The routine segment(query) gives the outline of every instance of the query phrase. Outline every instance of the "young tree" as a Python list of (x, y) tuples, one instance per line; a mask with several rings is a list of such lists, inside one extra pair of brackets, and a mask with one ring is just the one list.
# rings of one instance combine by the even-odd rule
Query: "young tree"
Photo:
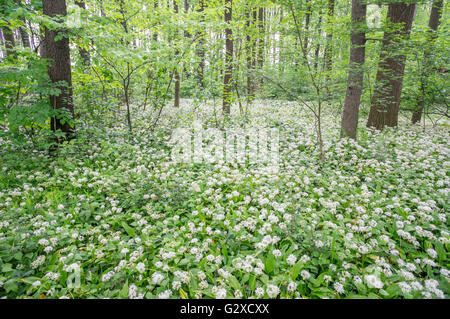
[[(380, 56), (374, 92), (371, 102), (371, 107), (367, 124), (367, 127), (373, 127), (381, 131), (386, 126), (393, 127), (397, 126), (402, 84), (406, 57), (402, 51), (404, 46), (404, 41), (409, 37), (416, 10), (416, 3), (410, 4), (402, 2), (389, 4), (388, 9), (386, 25)], [(396, 28), (392, 28), (391, 22)]]
[(226, 40), (225, 49), (225, 70), (224, 75), (223, 98), (223, 113), (227, 115), (231, 114), (230, 113), (231, 101), (232, 90), (232, 86), (233, 58), (233, 43), (231, 26), (230, 26), (232, 19), (232, 12), (233, 0), (225, 0), (225, 10), (224, 19), (227, 26), (225, 30), (225, 42)]
[(356, 133), (358, 121), (358, 115), (363, 84), (363, 76), (364, 74), (363, 67), (365, 59), (365, 45), (366, 39), (365, 34), (367, 6), (360, 0), (352, 0), (352, 20), (351, 43), (348, 82), (346, 95), (342, 117), (341, 126), (341, 137), (345, 136), (356, 139)]
[[(430, 58), (431, 53), (429, 49), (425, 49), (423, 58), (422, 73), (420, 87), (420, 96), (418, 101), (416, 110), (413, 113), (411, 120), (412, 124), (419, 123), (421, 119), (425, 103), (424, 94), (426, 87), (426, 76), (427, 78), (426, 70), (429, 70)], [(429, 20), (428, 29), (430, 43), (438, 36), (436, 32), (438, 28), (440, 23), (440, 19), (443, 5), (443, 0), (438, 0), (433, 2)]]
[[(51, 106), (55, 109), (64, 109), (68, 111), (72, 119), (74, 118), (74, 111), (72, 95), (72, 87), (69, 40), (65, 30), (61, 29), (50, 29), (45, 27), (45, 34), (42, 46), (42, 57), (49, 60), (50, 64), (48, 71), (50, 79), (61, 92), (57, 95), (50, 96), (50, 100)], [(44, 14), (61, 22), (60, 16), (67, 16), (66, 0), (42, 0)], [(64, 120), (57, 116), (51, 117), (51, 129), (54, 131), (60, 130), (65, 133), (73, 133), (74, 127), (68, 121)]]

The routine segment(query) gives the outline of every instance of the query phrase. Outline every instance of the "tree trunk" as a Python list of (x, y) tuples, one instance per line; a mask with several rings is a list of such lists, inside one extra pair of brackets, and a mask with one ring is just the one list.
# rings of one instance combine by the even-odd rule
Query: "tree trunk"
[(229, 116), (230, 112), (231, 103), (232, 85), (231, 80), (232, 82), (233, 62), (233, 48), (232, 31), (230, 26), (232, 19), (232, 0), (225, 0), (225, 10), (224, 19), (227, 26), (225, 30), (226, 49), (225, 56), (225, 69), (224, 76), (223, 99), (223, 113)]
[[(200, 60), (197, 73), (199, 84), (202, 89), (204, 86), (204, 82), (205, 60), (205, 31), (202, 26), (201, 30), (197, 32), (198, 41), (197, 56), (198, 56)], [(199, 6), (197, 10), (197, 11), (200, 15), (200, 20), (203, 24), (205, 22), (205, 18), (204, 11), (205, 7), (204, 0), (200, 0), (199, 2)]]
[[(265, 51), (265, 8), (260, 7), (258, 10), (258, 27), (259, 31), (258, 33), (259, 37), (258, 42), (258, 59), (257, 61), (260, 72), (262, 72), (263, 71), (265, 56), (264, 57)], [(264, 76), (259, 76), (258, 90), (261, 90), (264, 80)]]
[[(83, 65), (83, 67), (87, 69), (88, 66), (89, 68), (90, 62), (90, 56), (89, 52), (85, 49), (81, 47), (78, 48)], [(75, 1), (75, 4), (79, 7), (84, 10), (86, 10), (86, 5), (84, 1)]]
[[(175, 82), (174, 83), (174, 91), (175, 89), (174, 96), (174, 107), (178, 108), (180, 105), (180, 75), (177, 69), (175, 71), (174, 78)], [(173, 0), (173, 8), (175, 15), (178, 15), (178, 11), (179, 12), (177, 0)], [(178, 58), (179, 51), (177, 50), (176, 49), (175, 55), (177, 60)], [(176, 37), (179, 34), (175, 34)]]
[(106, 17), (106, 16), (103, 5), (103, 0), (99, 0), (99, 4), (100, 14), (101, 17)]
[[(30, 42), (28, 34), (26, 30), (23, 26), (20, 26), (18, 29), (19, 31), (23, 47), (28, 48), (30, 48)], [(22, 6), (22, 4), (20, 0), (15, 0), (15, 2), (18, 6)], [(22, 22), (25, 27), (26, 25), (26, 21), (22, 16), (20, 19)]]
[(7, 26), (3, 26), (2, 29), (3, 37), (5, 42), (6, 56), (7, 57), (14, 53), (15, 42), (14, 35), (11, 29)]
[[(154, 7), (155, 11), (157, 11), (159, 6), (158, 0), (154, 0)], [(155, 32), (153, 34), (153, 41), (157, 42), (158, 40), (158, 34), (159, 33)]]
[[(65, 30), (50, 30), (45, 27), (45, 33), (42, 50), (42, 57), (49, 60), (50, 64), (48, 70), (49, 77), (53, 83), (61, 82), (65, 82), (66, 85), (56, 85), (62, 92), (58, 95), (54, 95), (50, 96), (50, 103), (54, 109), (66, 109), (70, 114), (73, 120), (74, 116), (74, 112), (72, 94), (72, 88), (69, 40)], [(58, 15), (62, 16), (66, 16), (67, 12), (65, 0), (43, 0), (43, 14), (53, 18)], [(72, 133), (74, 128), (67, 122), (63, 123), (57, 116), (51, 118), (51, 129), (54, 131), (60, 130), (65, 133)], [(63, 35), (63, 37), (57, 40), (54, 38)]]
[[(19, 26), (19, 31), (21, 38), (23, 47), (28, 48), (32, 47), (31, 46), (30, 43), (29, 36), (25, 28), (21, 26), (20, 28)], [(26, 24), (26, 23), (25, 19), (21, 18), (21, 19), (25, 26)]]
[(2, 59), (5, 55), (1, 47), (2, 46), (4, 46), (4, 40), (2, 28), (0, 28), (0, 56)]
[[(380, 55), (374, 93), (371, 100), (371, 107), (367, 124), (367, 127), (373, 127), (381, 131), (385, 126), (394, 127), (398, 125), (398, 116), (402, 85), (406, 56), (400, 52), (404, 42), (409, 37), (416, 10), (416, 4), (399, 3), (389, 4), (387, 16), (387, 27), (390, 27), (384, 33), (384, 37)], [(398, 25), (393, 30), (388, 23), (394, 23)]]
[(341, 137), (346, 136), (356, 140), (356, 135), (358, 120), (358, 115), (363, 84), (363, 76), (364, 74), (363, 67), (365, 59), (365, 38), (366, 16), (367, 6), (360, 1), (362, 0), (352, 0), (352, 24), (351, 43), (349, 69), (348, 84), (342, 117), (341, 132)]
[(305, 53), (308, 47), (309, 36), (308, 35), (309, 31), (309, 27), (311, 15), (311, 0), (307, 0), (306, 3), (306, 11), (307, 11), (305, 15), (305, 32), (304, 47)]
[[(188, 0), (184, 0), (184, 5), (183, 3), (184, 9), (184, 11), (187, 16), (189, 9), (189, 2)], [(187, 38), (190, 38), (191, 36), (189, 32), (185, 30), (184, 32), (184, 36)]]
[(251, 15), (253, 9), (249, 8), (246, 13), (246, 24), (247, 30), (246, 39), (246, 51), (247, 73), (247, 103), (251, 103), (254, 98), (254, 79), (253, 58), (253, 46), (252, 42), (254, 41), (254, 37), (251, 36), (252, 30), (254, 23), (252, 20), (252, 13)]
[[(318, 40), (315, 49), (315, 51), (314, 56), (315, 54), (314, 66), (314, 70), (318, 73), (319, 63), (320, 45), (320, 43)], [(320, 39), (322, 32), (321, 26), (322, 22), (322, 17), (321, 12), (319, 12), (318, 31), (318, 38)]]
[[(333, 33), (330, 31), (328, 31), (326, 37), (327, 38), (326, 43), (325, 51), (324, 53), (325, 67), (327, 82), (329, 82), (330, 78), (330, 74), (332, 70), (333, 42), (332, 44), (333, 37)], [(335, 0), (328, 0), (328, 24), (330, 25), (334, 15), (335, 4)], [(327, 91), (329, 90), (328, 85), (327, 83)], [(330, 26), (327, 27), (330, 28)]]
[[(430, 57), (431, 53), (428, 49), (424, 49), (424, 54), (422, 70), (422, 78), (420, 86), (420, 96), (417, 104), (418, 104), (416, 109), (413, 113), (411, 120), (412, 124), (419, 123), (421, 119), (425, 103), (424, 94), (426, 86), (426, 81), (427, 75), (425, 70), (427, 69), (430, 62)], [(433, 2), (429, 20), (428, 29), (430, 40), (431, 43), (436, 39), (437, 35), (436, 32), (439, 26), (443, 4), (443, 0), (438, 0)]]
[[(257, 47), (258, 41), (258, 37), (256, 33), (256, 30), (253, 30), (253, 35), (254, 33), (255, 37), (252, 42), (252, 61), (253, 81), (253, 92), (257, 91), (256, 90), (256, 74), (255, 74), (257, 66), (258, 52)], [(258, 9), (254, 8), (252, 12), (253, 20), (254, 25), (256, 26), (258, 19)]]

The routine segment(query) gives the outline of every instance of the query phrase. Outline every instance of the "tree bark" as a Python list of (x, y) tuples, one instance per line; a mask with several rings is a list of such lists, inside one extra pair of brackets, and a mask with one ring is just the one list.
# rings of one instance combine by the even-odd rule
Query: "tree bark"
[[(427, 76), (426, 71), (430, 62), (430, 57), (431, 53), (429, 49), (425, 49), (424, 54), (422, 70), (422, 78), (420, 86), (420, 96), (418, 101), (416, 110), (413, 113), (411, 120), (412, 124), (415, 124), (420, 122), (425, 104), (424, 94), (426, 87), (426, 78)], [(428, 29), (430, 41), (431, 43), (435, 40), (437, 36), (436, 32), (439, 26), (442, 10), (443, 4), (443, 0), (438, 0), (433, 2), (429, 20)]]
[[(174, 79), (174, 91), (175, 89), (174, 96), (174, 107), (178, 108), (180, 105), (180, 75), (177, 69), (175, 70)], [(179, 12), (177, 0), (173, 0), (173, 8), (175, 15), (178, 15), (178, 11)], [(177, 57), (179, 53), (179, 52), (177, 49), (175, 53)], [(177, 36), (177, 35), (178, 34), (174, 35)]]
[[(69, 40), (65, 30), (50, 30), (45, 27), (45, 33), (42, 50), (42, 57), (49, 60), (50, 64), (48, 69), (48, 73), (51, 80), (62, 92), (58, 95), (54, 95), (50, 96), (50, 103), (54, 109), (66, 109), (70, 114), (73, 120), (74, 116), (74, 111), (72, 95), (72, 88), (70, 56)], [(53, 18), (58, 15), (63, 16), (67, 16), (67, 10), (65, 0), (43, 0), (43, 14)], [(65, 133), (72, 133), (74, 128), (67, 122), (63, 123), (57, 116), (51, 118), (51, 129), (54, 131), (60, 130)], [(59, 35), (63, 35), (63, 37), (57, 40), (55, 38)], [(64, 82), (67, 85), (56, 84), (56, 83)]]
[[(314, 69), (317, 73), (318, 72), (319, 64), (320, 42), (318, 41), (315, 48), (315, 54), (314, 52), (315, 57), (314, 62)], [(318, 38), (320, 38), (322, 33), (321, 25), (322, 23), (322, 16), (320, 11), (319, 14), (319, 19), (317, 27), (318, 27)]]
[[(265, 51), (265, 8), (259, 7), (261, 8), (258, 8), (258, 42), (258, 59), (257, 61), (260, 72), (262, 72), (264, 66), (265, 56), (264, 57)], [(258, 90), (261, 90), (264, 82), (264, 78), (265, 77), (261, 76), (259, 77)]]
[(7, 57), (14, 53), (15, 42), (14, 35), (11, 29), (7, 26), (3, 26), (2, 29), (3, 37), (5, 42), (6, 56)]
[(249, 8), (246, 13), (246, 25), (247, 29), (246, 40), (246, 51), (247, 73), (247, 103), (251, 103), (254, 98), (254, 73), (253, 64), (254, 66), (253, 59), (253, 44), (254, 38), (249, 34), (252, 32), (252, 28), (255, 22), (252, 19), (252, 8)]
[(223, 113), (229, 116), (231, 105), (232, 83), (231, 84), (232, 79), (233, 65), (233, 48), (232, 31), (230, 26), (232, 18), (232, 7), (233, 3), (232, 0), (225, 0), (225, 10), (224, 19), (227, 26), (225, 30), (226, 49), (225, 56), (225, 69), (224, 76), (223, 99)]
[[(254, 38), (252, 42), (252, 61), (253, 81), (253, 92), (257, 91), (256, 90), (256, 74), (255, 74), (257, 66), (258, 52), (257, 47), (258, 41), (258, 37), (256, 33), (256, 30), (253, 30)], [(255, 7), (252, 12), (253, 20), (254, 25), (256, 26), (258, 18), (258, 9)]]
[[(81, 47), (78, 48), (83, 65), (83, 67), (87, 69), (90, 65), (90, 56), (89, 52), (85, 49)], [(83, 0), (81, 1), (75, 1), (75, 4), (79, 7), (84, 10), (86, 10), (86, 5), (84, 1)]]
[(356, 138), (358, 119), (358, 115), (363, 84), (363, 76), (364, 74), (363, 67), (365, 60), (365, 36), (366, 18), (367, 6), (360, 1), (362, 0), (352, 0), (352, 25), (350, 56), (348, 82), (346, 95), (342, 117), (341, 128), (341, 137), (346, 136), (356, 140)]
[[(197, 74), (200, 87), (203, 88), (204, 86), (204, 82), (205, 60), (205, 31), (202, 25), (202, 29), (200, 29), (197, 33), (198, 41), (197, 56), (199, 57), (200, 61), (198, 67)], [(204, 13), (205, 5), (204, 0), (200, 0), (199, 2), (199, 6), (197, 10), (197, 11), (200, 15), (200, 20), (203, 24), (205, 21), (205, 17)]]
[(106, 16), (103, 5), (103, 0), (99, 0), (99, 4), (100, 14), (101, 17), (105, 17)]
[(305, 15), (305, 33), (304, 46), (304, 50), (306, 51), (308, 47), (309, 36), (308, 35), (309, 31), (309, 27), (311, 15), (311, 0), (307, 0), (306, 3), (306, 11), (307, 11)]
[[(157, 42), (158, 40), (158, 34), (159, 33), (155, 32), (153, 34), (153, 41)], [(155, 11), (158, 9), (159, 5), (158, 0), (154, 0), (154, 7)]]
[[(23, 26), (20, 26), (18, 29), (19, 31), (23, 47), (28, 48), (30, 48), (30, 42), (28, 34), (26, 30)], [(22, 2), (19, 0), (15, 0), (15, 2), (18, 6), (22, 6)], [(19, 17), (22, 22), (25, 27), (26, 25), (26, 21), (23, 17)]]
[[(20, 28), (19, 26), (19, 31), (21, 38), (23, 47), (28, 48), (32, 47), (31, 46), (30, 43), (29, 36), (25, 28), (21, 26)], [(21, 18), (21, 19), (25, 26), (26, 24), (26, 23), (25, 19)]]
[[(327, 80), (328, 82), (330, 79), (330, 73), (332, 70), (332, 66), (333, 44), (333, 32), (329, 31), (326, 36), (327, 40), (326, 41), (326, 45), (324, 53), (325, 67), (326, 74)], [(328, 0), (328, 24), (330, 25), (332, 19), (334, 15), (335, 4), (335, 0)], [(327, 83), (327, 91), (329, 90), (328, 85)]]
[[(189, 9), (189, 2), (188, 0), (184, 0), (183, 7), (184, 5), (184, 11), (187, 16)], [(184, 31), (184, 35), (186, 38), (190, 38), (191, 37), (190, 33), (186, 30)]]
[[(381, 131), (385, 126), (394, 127), (398, 125), (398, 116), (402, 85), (406, 56), (399, 52), (404, 45), (402, 43), (409, 38), (410, 33), (416, 10), (416, 4), (409, 4), (398, 2), (389, 4), (387, 16), (387, 27), (390, 27), (384, 33), (384, 37), (380, 55), (374, 93), (371, 100), (371, 107), (367, 124), (367, 127), (373, 127)], [(399, 24), (393, 29), (389, 26), (389, 22)]]

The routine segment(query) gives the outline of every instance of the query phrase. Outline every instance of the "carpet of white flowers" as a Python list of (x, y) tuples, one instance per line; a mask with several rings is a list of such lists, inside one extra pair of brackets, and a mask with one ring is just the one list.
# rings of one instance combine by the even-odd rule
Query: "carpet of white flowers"
[(381, 133), (367, 130), (361, 118), (358, 143), (339, 138), (339, 116), (328, 111), (323, 117), (325, 160), (321, 163), (317, 152), (313, 117), (295, 103), (260, 101), (251, 108), (251, 115), (246, 119), (234, 114), (226, 126), (275, 127), (280, 130), (280, 168), (277, 174), (264, 171), (261, 167), (226, 162), (210, 163), (177, 163), (171, 161), (170, 132), (176, 126), (187, 125), (197, 118), (207, 127), (214, 125), (218, 116), (209, 105), (197, 107), (185, 100), (181, 109), (166, 108), (155, 132), (150, 131), (152, 112), (133, 111), (134, 131), (130, 138), (121, 113), (114, 124), (79, 125), (79, 137), (61, 149), (58, 157), (27, 147), (18, 148), (6, 139), (0, 139), (0, 297), (19, 298), (448, 298), (450, 290), (449, 250), (450, 246), (449, 219), (449, 151), (450, 133), (448, 124), (413, 128), (404, 120), (398, 129), (388, 129)]

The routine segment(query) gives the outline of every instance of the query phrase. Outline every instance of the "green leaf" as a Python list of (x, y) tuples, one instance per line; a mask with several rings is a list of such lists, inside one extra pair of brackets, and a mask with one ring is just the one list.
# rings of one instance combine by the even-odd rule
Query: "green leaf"
[(291, 278), (292, 280), (296, 280), (302, 268), (303, 263), (300, 261), (299, 261), (292, 267), (291, 272)]
[(188, 299), (189, 297), (187, 293), (181, 288), (179, 290), (180, 295), (182, 299)]
[(255, 290), (256, 284), (256, 276), (252, 275), (251, 274), (249, 282), (249, 286), (252, 291)]
[(119, 293), (119, 297), (122, 298), (126, 298), (130, 297), (128, 295), (129, 290), (128, 281), (128, 279), (122, 288)]
[(276, 261), (274, 256), (272, 255), (274, 254), (269, 253), (265, 261), (265, 272), (270, 274), (274, 269), (275, 267), (275, 263)]
[(7, 293), (12, 292), (17, 292), (18, 288), (17, 284), (16, 284), (14, 279), (12, 280), (10, 280), (4, 284), (4, 289), (5, 289)]
[(241, 288), (241, 286), (239, 282), (236, 278), (235, 276), (231, 275), (228, 279), (229, 282), (231, 286), (234, 290), (237, 290)]
[(13, 266), (9, 263), (5, 264), (2, 267), (2, 272), (4, 272), (5, 273), (13, 270), (12, 267)]
[(135, 232), (134, 229), (129, 226), (126, 222), (122, 221), (121, 224), (127, 233), (130, 237), (134, 237), (135, 236)]

